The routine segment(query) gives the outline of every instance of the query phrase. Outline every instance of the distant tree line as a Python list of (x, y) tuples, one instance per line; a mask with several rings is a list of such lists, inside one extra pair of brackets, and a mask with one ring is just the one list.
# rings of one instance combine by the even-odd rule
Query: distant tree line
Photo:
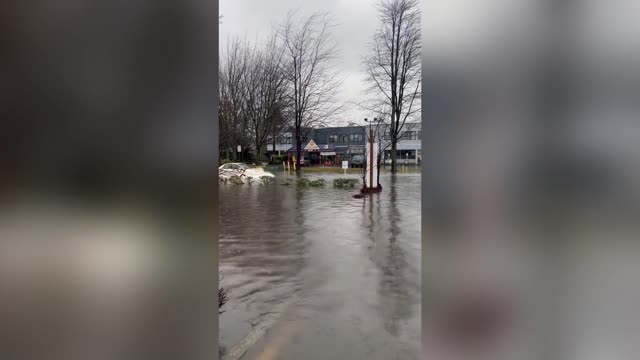
[[(238, 159), (237, 146), (241, 146), (243, 152), (251, 148), (255, 153), (256, 160), (261, 161), (265, 145), (275, 145), (278, 138), (285, 132), (290, 132), (296, 145), (295, 151), (298, 170), (302, 151), (302, 142), (310, 129), (325, 125), (342, 114), (345, 101), (338, 96), (342, 81), (336, 65), (338, 50), (334, 35), (335, 23), (331, 15), (325, 12), (316, 12), (308, 16), (301, 16), (295, 11), (289, 11), (281, 23), (275, 24), (263, 41), (252, 43), (245, 40), (231, 39), (221, 54), (219, 73), (220, 79), (219, 93), (220, 153), (221, 158)], [(366, 108), (383, 121), (376, 129), (389, 133), (392, 165), (392, 171), (396, 171), (396, 148), (406, 121), (415, 121), (420, 113), (421, 37), (419, 1), (415, 0), (380, 0), (377, 4), (379, 27), (373, 36), (370, 46), (371, 51), (363, 59), (363, 69), (370, 85)]]

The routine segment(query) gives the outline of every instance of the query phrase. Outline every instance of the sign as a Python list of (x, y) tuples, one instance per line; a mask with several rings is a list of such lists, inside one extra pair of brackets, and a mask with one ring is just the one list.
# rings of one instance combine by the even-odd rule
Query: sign
[(308, 144), (305, 146), (304, 150), (309, 151), (315, 151), (319, 150), (319, 148), (316, 143), (312, 140), (310, 140)]
[(342, 169), (346, 169), (344, 170), (348, 169), (348, 161), (342, 161)]
[(242, 149), (240, 145), (238, 145), (237, 148), (237, 152), (242, 152), (242, 150), (240, 149)]
[(323, 151), (325, 152), (321, 152), (320, 155), (325, 156), (329, 156), (336, 155), (336, 152), (334, 151)]

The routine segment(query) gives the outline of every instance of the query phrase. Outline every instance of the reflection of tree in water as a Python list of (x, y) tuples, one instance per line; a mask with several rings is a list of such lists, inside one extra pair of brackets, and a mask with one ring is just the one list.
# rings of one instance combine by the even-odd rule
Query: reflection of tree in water
[[(406, 253), (398, 239), (402, 232), (400, 227), (401, 215), (398, 206), (396, 175), (391, 175), (389, 190), (388, 219), (383, 218), (380, 198), (384, 193), (375, 196), (379, 201), (374, 209), (373, 198), (369, 199), (368, 218), (369, 237), (372, 242), (378, 242), (370, 247), (370, 258), (381, 269), (378, 288), (380, 306), (379, 310), (385, 323), (385, 329), (394, 336), (400, 336), (401, 323), (413, 317), (413, 307), (418, 300), (416, 296), (418, 289), (412, 289), (416, 284), (409, 280), (409, 268)], [(389, 223), (388, 227), (377, 225)], [(372, 250), (378, 248), (378, 251)]]
[(384, 306), (383, 311), (383, 317), (385, 320), (385, 329), (390, 333), (395, 336), (399, 335), (399, 330), (401, 321), (406, 320), (412, 317), (412, 306), (414, 301), (410, 290), (411, 282), (408, 281), (406, 272), (408, 265), (405, 251), (397, 241), (401, 231), (399, 224), (401, 217), (397, 202), (397, 191), (396, 176), (395, 174), (391, 176), (389, 191), (390, 189), (389, 202), (389, 220), (390, 224), (389, 233), (389, 241), (386, 261), (381, 266), (382, 273), (380, 279), (379, 294)]

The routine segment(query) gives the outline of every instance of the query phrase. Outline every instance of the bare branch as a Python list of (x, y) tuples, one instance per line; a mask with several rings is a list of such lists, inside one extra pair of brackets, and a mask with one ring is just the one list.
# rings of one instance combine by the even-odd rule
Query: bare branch
[(323, 125), (341, 113), (343, 107), (338, 100), (338, 90), (343, 82), (333, 65), (337, 54), (337, 46), (331, 31), (334, 25), (331, 15), (325, 12), (316, 12), (306, 18), (300, 19), (295, 12), (289, 12), (285, 20), (280, 26), (279, 35), (284, 51), (284, 60), (282, 64), (282, 71), (284, 75), (285, 91), (290, 123), (290, 128), (296, 141), (296, 160), (299, 164), (303, 139), (312, 128)]
[[(376, 95), (374, 99), (381, 99), (387, 106), (380, 108), (387, 112), (382, 118), (390, 117), (388, 124), (392, 162), (392, 172), (396, 172), (396, 148), (403, 129), (408, 119), (420, 113), (421, 108), (414, 103), (420, 102), (421, 50), (421, 34), (420, 23), (421, 15), (418, 0), (380, 0), (376, 6), (380, 26), (372, 38), (370, 54), (363, 61), (363, 66), (370, 84), (370, 88)], [(380, 100), (374, 100), (375, 105), (379, 107)]]

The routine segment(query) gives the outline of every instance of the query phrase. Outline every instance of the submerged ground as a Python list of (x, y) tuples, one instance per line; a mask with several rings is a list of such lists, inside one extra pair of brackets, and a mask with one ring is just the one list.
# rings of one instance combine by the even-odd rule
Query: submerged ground
[(220, 272), (229, 294), (229, 302), (220, 318), (220, 343), (222, 347), (244, 353), (243, 359), (414, 359), (418, 357), (420, 346), (420, 175), (416, 173), (382, 174), (383, 192), (358, 200), (351, 196), (357, 191), (333, 188), (333, 179), (345, 175), (313, 173), (308, 177), (327, 179), (326, 186), (322, 188), (304, 188), (294, 185), (282, 186), (285, 175), (280, 174), (274, 183), (266, 185), (220, 185)]

